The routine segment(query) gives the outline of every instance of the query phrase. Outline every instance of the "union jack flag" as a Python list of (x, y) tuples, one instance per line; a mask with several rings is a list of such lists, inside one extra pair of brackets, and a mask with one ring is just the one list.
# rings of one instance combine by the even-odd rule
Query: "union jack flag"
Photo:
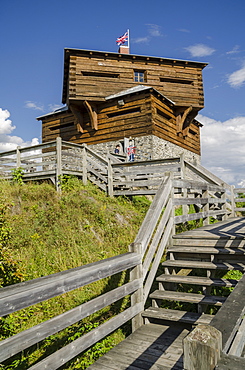
[(123, 44), (127, 41), (128, 41), (128, 31), (122, 36), (117, 38), (116, 42), (118, 45), (119, 46)]

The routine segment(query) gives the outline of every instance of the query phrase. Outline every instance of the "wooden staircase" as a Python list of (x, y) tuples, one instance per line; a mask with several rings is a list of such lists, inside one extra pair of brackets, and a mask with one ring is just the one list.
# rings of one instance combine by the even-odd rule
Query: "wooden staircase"
[[(245, 260), (244, 237), (235, 235), (224, 236), (216, 235), (209, 235), (204, 238), (202, 234), (206, 232), (206, 227), (202, 228), (180, 234), (173, 237), (173, 245), (168, 248), (166, 261), (161, 264), (165, 272), (156, 278), (158, 289), (153, 291), (150, 295), (152, 305), (142, 313), (145, 323), (162, 323), (170, 325), (174, 322), (193, 325), (200, 324), (208, 324), (211, 320), (219, 308), (224, 303), (232, 288), (236, 286), (238, 280), (226, 277), (227, 272), (231, 270), (245, 271)], [(209, 228), (215, 228), (211, 224)], [(171, 309), (167, 309), (163, 307), (171, 307)]]

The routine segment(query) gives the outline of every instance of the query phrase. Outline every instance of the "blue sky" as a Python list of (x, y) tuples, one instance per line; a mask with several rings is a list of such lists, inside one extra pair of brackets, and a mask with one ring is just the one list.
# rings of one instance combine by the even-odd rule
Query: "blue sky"
[(120, 2), (105, 0), (101, 2), (93, 0), (0, 0), (1, 47), (0, 70), (0, 151), (9, 150), (18, 145), (31, 145), (41, 141), (41, 124), (35, 118), (62, 105), (61, 100), (63, 77), (63, 55), (65, 47), (117, 52), (116, 38), (122, 35), (129, 27), (130, 31), (131, 53), (136, 54), (201, 61), (210, 63), (203, 71), (205, 98), (205, 107), (200, 113), (199, 119), (204, 125), (201, 132), (202, 142), (202, 164), (229, 183), (245, 183), (245, 106), (244, 102), (245, 92), (245, 24), (244, 20), (245, 8), (245, 0), (207, 0), (203, 2), (191, 0), (181, 1), (152, 0), (148, 2), (134, 0)]

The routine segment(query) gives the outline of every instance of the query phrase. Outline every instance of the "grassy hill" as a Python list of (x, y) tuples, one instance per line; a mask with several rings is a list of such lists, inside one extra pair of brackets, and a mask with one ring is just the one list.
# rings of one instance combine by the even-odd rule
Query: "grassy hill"
[[(133, 241), (150, 203), (145, 197), (134, 197), (130, 200), (125, 198), (110, 198), (91, 184), (84, 186), (78, 179), (67, 179), (63, 184), (62, 194), (58, 194), (50, 184), (11, 184), (7, 182), (0, 182), (0, 240), (1, 254), (0, 285), (5, 286), (19, 281), (28, 280), (47, 275), (127, 252), (129, 244)], [(55, 298), (18, 312), (2, 319), (0, 323), (1, 340), (66, 311), (109, 289), (113, 285), (119, 285), (127, 278), (123, 273)], [(75, 325), (48, 339), (3, 364), (3, 369), (26, 369), (39, 359), (87, 331), (120, 310), (129, 302), (124, 300)], [(85, 368), (95, 358), (123, 338), (126, 328), (122, 328), (114, 334), (63, 368), (68, 369)]]

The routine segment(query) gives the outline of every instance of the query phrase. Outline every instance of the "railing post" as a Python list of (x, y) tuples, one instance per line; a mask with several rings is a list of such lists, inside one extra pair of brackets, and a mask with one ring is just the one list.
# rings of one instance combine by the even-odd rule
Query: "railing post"
[(215, 328), (211, 326), (205, 325), (197, 325), (196, 328), (185, 337), (183, 342), (184, 352), (184, 370), (211, 370), (215, 368), (220, 358), (222, 347), (222, 335), (220, 331)]
[(231, 216), (234, 217), (236, 217), (236, 213), (235, 208), (236, 208), (235, 197), (234, 189), (235, 187), (233, 184), (231, 187), (230, 185), (231, 199), (231, 206), (232, 212)]
[(173, 173), (171, 172), (167, 172), (166, 171), (165, 176), (169, 176), (171, 181), (171, 190), (170, 194), (172, 206), (171, 204), (171, 215), (173, 222), (172, 230), (171, 233), (169, 241), (169, 245), (170, 247), (173, 243), (172, 237), (176, 234), (175, 217), (175, 213), (174, 198), (174, 194), (173, 177)]
[(88, 184), (87, 183), (87, 153), (86, 146), (87, 148), (86, 144), (83, 144), (82, 153), (82, 167), (83, 171), (82, 180), (84, 185)]
[[(182, 152), (180, 156), (181, 172), (181, 178), (184, 179), (186, 178), (186, 169), (184, 159), (184, 152)], [(182, 205), (182, 211), (183, 215), (188, 215), (189, 210), (189, 206), (187, 205)], [(187, 188), (183, 188), (182, 190), (182, 194), (183, 198), (187, 198), (188, 197)]]
[[(209, 202), (207, 199), (207, 203), (203, 206), (202, 210), (203, 212), (207, 212), (209, 214), (205, 217), (203, 217), (203, 225), (206, 226), (210, 224), (209, 209)], [(202, 193), (202, 198), (207, 198), (208, 200), (209, 196), (209, 192), (208, 189), (203, 192)]]
[(60, 184), (61, 178), (60, 178), (62, 174), (62, 141), (61, 137), (57, 137), (56, 140), (56, 189), (57, 191), (61, 191), (61, 187)]
[(221, 185), (223, 189), (223, 191), (221, 195), (221, 199), (226, 202), (222, 204), (222, 210), (224, 211), (224, 215), (222, 215), (222, 220), (227, 220), (228, 216), (227, 215), (226, 198), (226, 192), (225, 185), (224, 183)]
[(17, 145), (16, 152), (16, 167), (17, 169), (21, 167), (21, 159), (20, 148), (22, 147), (18, 146)]
[(111, 198), (113, 195), (113, 172), (111, 163), (111, 159), (109, 157), (108, 160), (108, 172), (107, 170), (108, 178), (108, 194)]
[[(143, 286), (143, 274), (142, 261), (141, 264), (133, 268), (130, 272), (130, 281), (132, 281), (136, 279), (142, 279), (142, 286), (135, 292), (131, 295), (131, 306), (133, 307), (135, 304), (140, 303), (142, 304), (142, 308), (141, 310), (143, 313), (144, 307)], [(143, 325), (143, 319), (141, 313), (138, 313), (132, 320), (132, 332), (133, 332), (141, 326)], [(142, 244), (140, 243), (131, 243), (129, 247), (129, 251), (132, 252), (140, 254), (142, 258), (143, 257)]]

